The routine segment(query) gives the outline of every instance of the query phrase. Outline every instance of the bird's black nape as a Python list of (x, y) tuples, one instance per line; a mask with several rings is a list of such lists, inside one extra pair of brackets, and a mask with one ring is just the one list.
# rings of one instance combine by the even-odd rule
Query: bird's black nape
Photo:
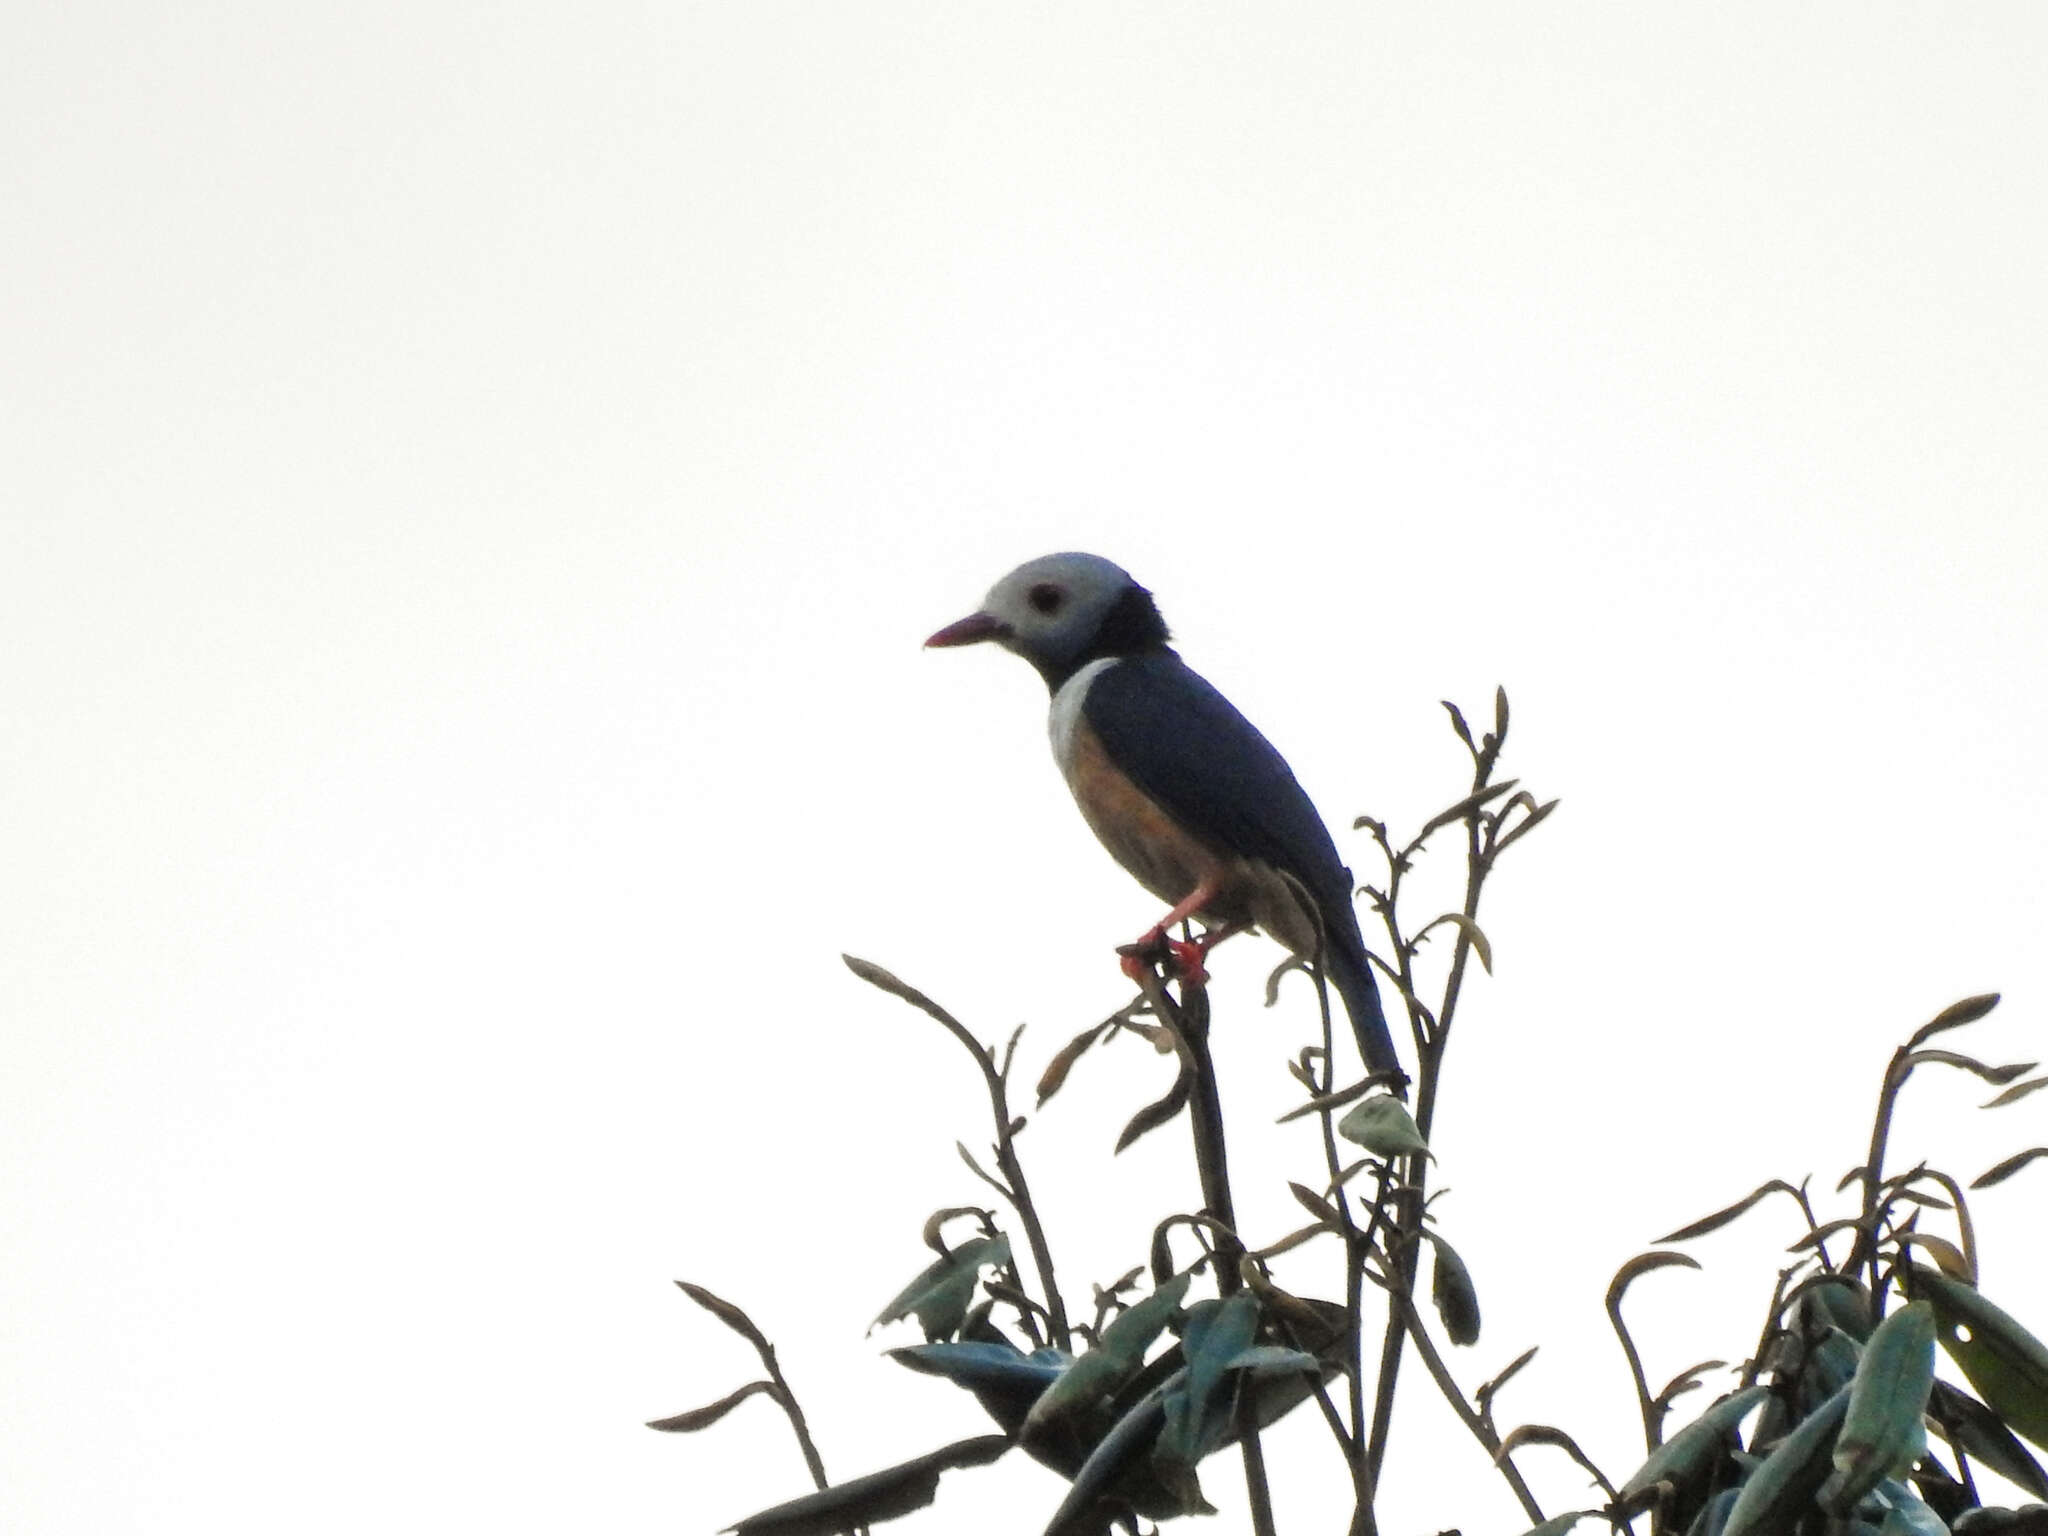
[(1166, 646), (1171, 636), (1151, 593), (1134, 584), (1124, 589), (1084, 649), (1062, 668), (1064, 675), (1069, 676), (1095, 660), (1139, 654)]

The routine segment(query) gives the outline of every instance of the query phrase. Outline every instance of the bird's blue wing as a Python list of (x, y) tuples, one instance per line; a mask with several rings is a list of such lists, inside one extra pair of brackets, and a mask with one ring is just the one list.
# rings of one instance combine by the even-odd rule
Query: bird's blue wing
[(1093, 678), (1082, 706), (1084, 718), (1117, 768), (1186, 830), (1222, 853), (1246, 856), (1285, 870), (1304, 883), (1322, 906), (1349, 910), (1350, 879), (1325, 825), (1279, 752), (1224, 696), (1168, 649), (1123, 658)]
[(1328, 943), (1328, 970), (1353, 1025), (1362, 1058), (1372, 1070), (1400, 1073), (1399, 1059), (1388, 1029), (1351, 898), (1352, 881), (1326, 826), (1280, 754), (1232, 704), (1167, 648), (1121, 659), (1094, 677), (1082, 702), (1082, 715), (1112, 763), (1179, 825), (1221, 854), (1243, 856), (1272, 866), (1300, 880), (1318, 906)]

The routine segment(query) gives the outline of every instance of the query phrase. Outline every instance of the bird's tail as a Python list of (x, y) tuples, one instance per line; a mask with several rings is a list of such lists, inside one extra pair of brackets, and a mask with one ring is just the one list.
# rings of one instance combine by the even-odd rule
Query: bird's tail
[(1361, 937), (1354, 926), (1349, 934), (1333, 933), (1327, 937), (1325, 960), (1328, 979), (1338, 993), (1350, 1019), (1360, 1053), (1369, 1072), (1400, 1072), (1403, 1087), (1407, 1082), (1385, 1018), (1378, 989)]

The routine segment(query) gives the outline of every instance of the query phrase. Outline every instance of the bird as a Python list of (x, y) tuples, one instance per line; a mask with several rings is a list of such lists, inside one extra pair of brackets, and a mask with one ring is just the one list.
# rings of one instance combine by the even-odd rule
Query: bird
[[(943, 648), (991, 642), (1031, 663), (1049, 688), (1052, 753), (1088, 825), (1112, 856), (1170, 911), (1125, 952), (1125, 971), (1139, 975), (1140, 955), (1169, 951), (1183, 977), (1199, 980), (1205, 951), (1231, 934), (1256, 925), (1298, 957), (1317, 961), (1344, 1004), (1367, 1072), (1386, 1077), (1398, 1091), (1407, 1083), (1387, 1025), (1352, 900), (1352, 879), (1324, 822), (1280, 753), (1223, 695), (1181, 659), (1152, 594), (1114, 561), (1069, 551), (1032, 559), (995, 582), (978, 610), (930, 635), (925, 646)], [(1192, 917), (1208, 926), (1195, 944), (1170, 939), (1167, 930)]]

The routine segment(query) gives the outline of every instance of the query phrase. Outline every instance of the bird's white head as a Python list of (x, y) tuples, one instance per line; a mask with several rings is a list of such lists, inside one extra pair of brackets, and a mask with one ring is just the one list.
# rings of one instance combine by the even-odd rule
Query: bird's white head
[(1018, 567), (992, 586), (978, 611), (936, 632), (925, 645), (944, 648), (991, 640), (1028, 660), (1053, 687), (1091, 659), (1132, 653), (1165, 644), (1169, 636), (1149, 593), (1118, 565), (1097, 555), (1070, 552), (1043, 556)]

